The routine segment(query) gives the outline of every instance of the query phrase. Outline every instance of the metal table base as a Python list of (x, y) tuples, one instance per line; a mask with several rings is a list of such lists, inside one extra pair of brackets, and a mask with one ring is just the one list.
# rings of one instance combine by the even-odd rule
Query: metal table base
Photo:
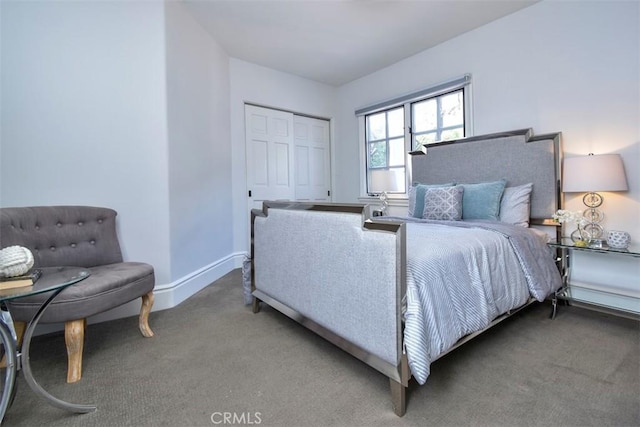
[(24, 371), (24, 378), (31, 389), (39, 396), (43, 398), (50, 404), (56, 407), (76, 413), (88, 413), (96, 410), (97, 406), (70, 403), (57, 398), (48, 393), (34, 378), (30, 363), (29, 354), (32, 337), (38, 322), (51, 302), (65, 288), (61, 288), (53, 291), (51, 296), (43, 303), (26, 327), (22, 344), (19, 348), (12, 319), (4, 303), (0, 308), (3, 312), (0, 318), (0, 336), (5, 352), (6, 368), (3, 393), (0, 402), (0, 424), (12, 401), (15, 391), (16, 381), (20, 370)]

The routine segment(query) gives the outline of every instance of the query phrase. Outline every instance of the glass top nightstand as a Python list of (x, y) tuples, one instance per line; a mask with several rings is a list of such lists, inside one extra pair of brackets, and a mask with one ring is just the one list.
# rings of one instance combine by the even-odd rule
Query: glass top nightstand
[(636, 257), (640, 257), (640, 244), (633, 243), (626, 249), (611, 248), (604, 242), (602, 243), (602, 247), (588, 246), (581, 247), (576, 245), (572, 240), (573, 239), (566, 237), (568, 238), (562, 238), (559, 242), (553, 241), (549, 243), (549, 246), (563, 249), (567, 249), (590, 252), (606, 253)]
[[(563, 300), (568, 304), (569, 300), (577, 302), (572, 296), (570, 280), (571, 276), (572, 252), (578, 252), (608, 254), (608, 256), (623, 256), (627, 257), (640, 258), (640, 245), (636, 243), (631, 244), (627, 249), (610, 248), (606, 242), (602, 243), (602, 247), (586, 246), (576, 246), (575, 242), (570, 238), (562, 238), (559, 242), (553, 241), (547, 244), (552, 248), (557, 249), (558, 256), (556, 260), (562, 276), (563, 282), (563, 286), (556, 292), (552, 301), (553, 305), (553, 309), (551, 317), (555, 317), (558, 299)], [(591, 308), (598, 309), (613, 314), (631, 318), (635, 320), (640, 320), (640, 316), (637, 312), (615, 307), (610, 307), (603, 304), (583, 301), (579, 301), (581, 305)]]

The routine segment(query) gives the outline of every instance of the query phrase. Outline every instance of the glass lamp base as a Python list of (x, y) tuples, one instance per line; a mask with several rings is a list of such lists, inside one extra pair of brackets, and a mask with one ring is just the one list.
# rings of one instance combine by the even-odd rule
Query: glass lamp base
[(591, 223), (586, 225), (583, 228), (583, 234), (587, 234), (588, 240), (596, 239), (600, 239), (603, 235), (604, 231), (603, 227), (596, 223)]

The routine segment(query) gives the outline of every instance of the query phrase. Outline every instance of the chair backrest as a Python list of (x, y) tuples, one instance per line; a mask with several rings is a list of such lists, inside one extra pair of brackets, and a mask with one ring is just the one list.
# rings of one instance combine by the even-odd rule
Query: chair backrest
[(70, 266), (89, 267), (122, 262), (123, 258), (117, 236), (115, 219), (117, 211), (107, 208), (84, 206), (38, 206), (36, 207), (16, 207), (0, 208), (0, 248), (16, 245), (28, 248), (34, 254), (34, 267)]

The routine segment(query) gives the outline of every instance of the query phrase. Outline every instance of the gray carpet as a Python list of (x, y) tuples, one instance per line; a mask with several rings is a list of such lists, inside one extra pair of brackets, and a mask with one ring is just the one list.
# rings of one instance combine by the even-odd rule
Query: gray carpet
[(33, 394), (21, 376), (16, 397), (3, 422), (8, 426), (183, 426), (242, 425), (286, 426), (526, 426), (530, 425), (619, 426), (640, 426), (640, 331), (638, 322), (573, 307), (562, 308), (555, 321), (548, 320), (550, 305), (535, 304), (432, 365), (432, 375), (423, 387), (412, 382), (408, 392), (407, 415), (398, 419), (391, 410), (388, 379), (270, 308), (254, 315), (243, 303), (240, 270), (235, 270), (173, 309), (152, 313), (150, 321), (156, 336), (147, 340), (139, 334), (135, 317), (89, 326), (85, 347), (83, 379), (78, 384), (65, 385), (66, 357), (62, 333), (36, 337), (32, 345), (32, 364), (36, 380), (55, 396), (76, 403), (98, 403), (98, 411), (80, 416), (49, 406)]

